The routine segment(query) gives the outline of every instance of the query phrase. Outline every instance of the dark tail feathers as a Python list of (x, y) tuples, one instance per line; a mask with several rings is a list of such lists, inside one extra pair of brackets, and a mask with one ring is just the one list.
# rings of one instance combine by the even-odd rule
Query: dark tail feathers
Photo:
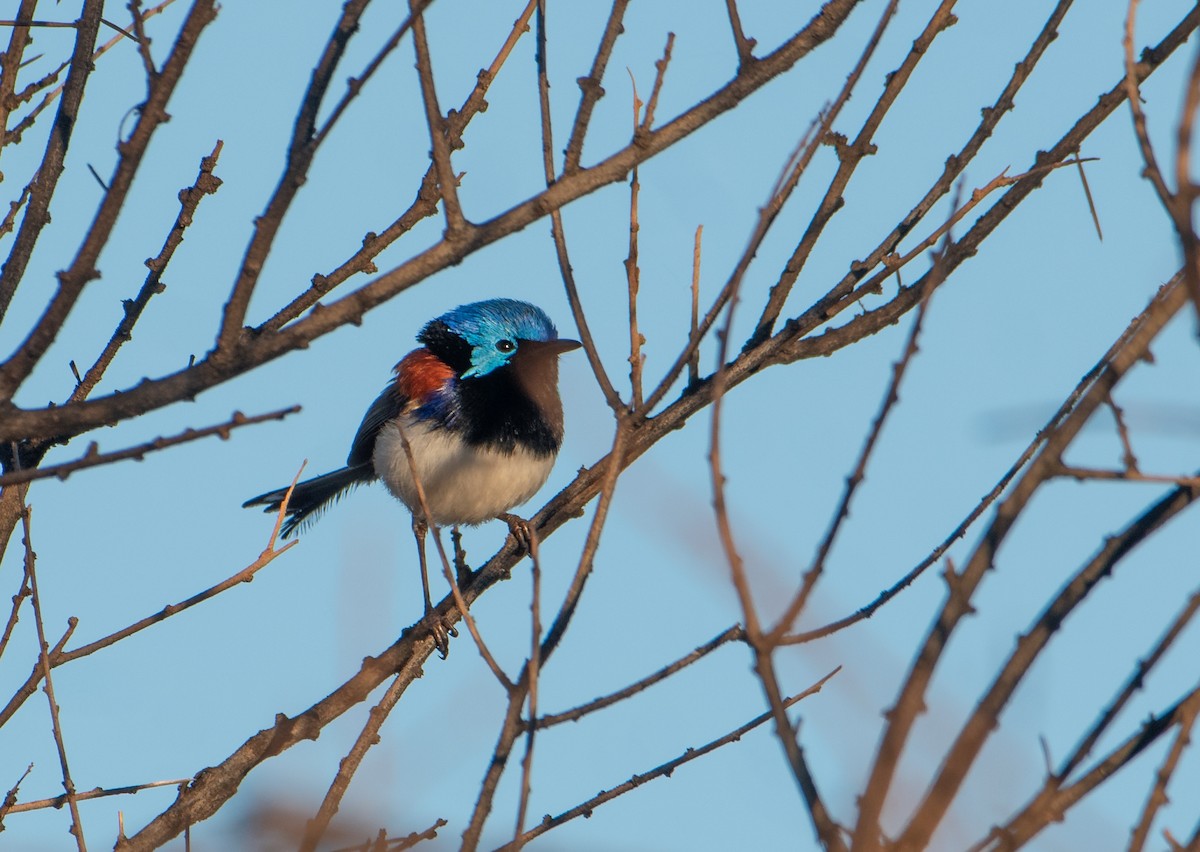
[[(375, 476), (372, 465), (368, 464), (343, 468), (297, 484), (293, 491), (281, 533), (283, 538), (291, 537), (306, 521), (312, 520), (330, 504), (354, 487), (373, 480)], [(243, 508), (263, 505), (265, 513), (277, 513), (288, 489), (284, 487), (263, 494), (244, 502)]]

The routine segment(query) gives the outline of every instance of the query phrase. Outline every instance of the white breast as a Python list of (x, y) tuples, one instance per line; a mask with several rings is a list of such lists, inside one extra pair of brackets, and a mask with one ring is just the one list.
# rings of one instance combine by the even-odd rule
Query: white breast
[[(469, 446), (455, 433), (410, 420), (403, 427), (412, 450), (417, 475), (420, 480), (433, 522), (439, 526), (483, 523), (529, 500), (546, 481), (554, 462), (554, 455), (536, 455), (520, 447), (509, 453)], [(390, 491), (418, 517), (422, 515), (411, 465), (404, 451), (399, 430), (393, 422), (381, 428), (376, 438), (373, 456), (375, 470)]]

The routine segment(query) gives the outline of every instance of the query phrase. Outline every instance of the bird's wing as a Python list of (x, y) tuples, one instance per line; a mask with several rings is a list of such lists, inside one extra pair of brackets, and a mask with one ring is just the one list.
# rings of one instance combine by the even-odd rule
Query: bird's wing
[(353, 440), (347, 462), (348, 468), (371, 463), (374, 451), (375, 440), (381, 428), (388, 422), (398, 417), (403, 411), (406, 401), (399, 391), (397, 380), (392, 380), (372, 404), (364, 417)]
[(448, 393), (453, 386), (455, 372), (451, 367), (426, 348), (418, 348), (409, 354), (396, 365), (394, 378), (369, 408), (355, 436), (347, 463), (350, 468), (372, 461), (376, 437), (385, 424), (419, 407), (428, 405), (441, 395)]

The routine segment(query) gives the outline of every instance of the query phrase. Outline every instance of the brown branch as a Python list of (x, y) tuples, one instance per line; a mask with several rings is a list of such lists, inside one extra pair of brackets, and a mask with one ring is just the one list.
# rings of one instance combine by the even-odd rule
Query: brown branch
[[(191, 779), (184, 778), (108, 788), (97, 787), (87, 791), (75, 792), (74, 797), (76, 801), (81, 801), (114, 796), (135, 794), (143, 790), (165, 787), (177, 787), (188, 784)], [(59, 809), (68, 803), (68, 798), (65, 794), (59, 796), (15, 804), (8, 813), (18, 813), (50, 808)]]
[(847, 479), (841, 498), (811, 565), (803, 574), (800, 587), (768, 638), (772, 644), (778, 644), (803, 611), (813, 589), (824, 570), (827, 559), (843, 523), (849, 516), (850, 505), (858, 486), (864, 480), (867, 466), (889, 415), (899, 398), (899, 389), (909, 364), (918, 350), (918, 342), (929, 301), (924, 299), (918, 307), (914, 320), (900, 357), (892, 366), (892, 375), (879, 409), (869, 428), (868, 435), (860, 452), (853, 471)]
[(1081, 481), (1089, 480), (1139, 482), (1161, 484), (1169, 484), (1185, 487), (1200, 487), (1200, 476), (1193, 475), (1185, 476), (1146, 474), (1136, 470), (1109, 470), (1062, 464), (1059, 468), (1059, 474)]
[(1152, 745), (1166, 732), (1182, 720), (1185, 706), (1200, 697), (1200, 687), (1195, 687), (1160, 714), (1153, 714), (1130, 735), (1100, 759), (1076, 782), (1039, 797), (1002, 826), (994, 828), (985, 839), (971, 847), (971, 852), (986, 850), (997, 852), (1019, 849), (1051, 823), (1061, 821), (1068, 810)]
[[(262, 215), (255, 219), (253, 235), (245, 253), (228, 301), (223, 312), (217, 347), (229, 357), (242, 335), (242, 327), (253, 291), (284, 217), (305, 179), (322, 137), (315, 136), (318, 111), (348, 44), (357, 29), (368, 0), (348, 0), (314, 69), (294, 125), (283, 174)], [(354, 96), (358, 91), (352, 86), (348, 96)], [(405, 21), (405, 27), (411, 22), (410, 16)]]
[(7, 792), (2, 802), (0, 802), (0, 830), (3, 826), (3, 820), (6, 816), (17, 803), (17, 798), (20, 786), (33, 770), (33, 764), (30, 763), (25, 770), (14, 784)]
[(533, 722), (538, 717), (538, 689), (540, 674), (542, 625), (540, 612), (541, 572), (537, 541), (535, 535), (530, 542), (530, 557), (532, 562), (531, 619), (531, 649), (525, 668), (527, 675), (527, 717), (529, 721), (525, 726), (525, 747), (522, 760), (519, 801), (512, 845), (518, 850), (525, 844), (521, 839), (524, 830), (531, 792), (532, 764), (537, 727)]
[[(31, 110), (10, 130), (3, 135), (3, 145), (19, 142), (23, 134), (62, 92), (66, 84), (60, 84), (47, 93), (35, 108)], [(38, 80), (32, 82), (15, 96), (19, 103), (26, 103), (38, 92), (51, 86), (58, 78), (62, 71), (71, 66), (68, 60)], [(92, 57), (93, 62), (123, 40), (124, 35), (118, 35), (111, 38), (93, 52)], [(144, 12), (142, 18), (146, 20), (161, 13), (165, 8), (173, 4), (176, 0), (164, 0)]]
[(1178, 144), (1176, 161), (1178, 185), (1174, 194), (1169, 188), (1158, 162), (1148, 132), (1138, 84), (1134, 54), (1134, 35), (1137, 11), (1140, 0), (1129, 0), (1123, 43), (1126, 75), (1123, 81), (1132, 116), (1135, 134), (1144, 163), (1142, 175), (1150, 182), (1176, 230), (1185, 258), (1184, 265), (1188, 289), (1200, 320), (1200, 250), (1193, 225), (1192, 210), (1196, 194), (1191, 179), (1189, 163), (1192, 129), (1200, 103), (1200, 60), (1194, 62), (1177, 131)]
[(199, 429), (189, 428), (175, 435), (157, 438), (125, 449), (101, 453), (96, 442), (91, 442), (84, 455), (67, 462), (35, 468), (14, 470), (0, 476), (0, 488), (52, 477), (64, 480), (73, 473), (79, 470), (131, 459), (141, 461), (150, 453), (215, 435), (226, 441), (233, 429), (265, 422), (280, 420), (299, 411), (300, 406), (292, 406), (287, 408), (252, 416), (246, 416), (236, 410), (228, 421)]
[[(176, 604), (168, 605), (159, 611), (115, 632), (70, 651), (64, 651), (65, 645), (72, 635), (78, 623), (74, 618), (69, 620), (69, 628), (49, 655), (50, 668), (54, 668), (100, 650), (209, 599), (234, 586), (252, 581), (256, 573), (299, 542), (293, 540), (280, 548), (275, 547), (292, 490), (299, 478), (299, 471), (281, 504), (268, 545), (254, 562), (225, 580)], [(0, 713), (0, 727), (7, 723), (24, 702), (34, 693), (43, 675), (37, 665), (26, 680), (14, 693)], [(6, 489), (5, 493), (16, 493), (15, 489), (11, 491)]]
[(687, 362), (688, 376), (687, 387), (692, 389), (699, 381), (699, 346), (700, 342), (699, 323), (699, 290), (703, 225), (698, 225), (695, 232), (694, 241), (691, 286), (691, 306), (688, 345), (692, 355)]
[[(957, 21), (950, 11), (954, 3), (942, 2), (904, 61), (888, 78), (883, 92), (853, 143), (838, 147), (839, 168), (813, 218), (787, 264), (779, 282), (773, 288), (754, 335), (750, 339), (751, 346), (769, 337), (791, 290), (828, 221), (842, 206), (843, 193), (861, 160), (874, 152), (873, 136), (935, 38)], [(884, 258), (894, 253), (903, 238), (913, 230), (939, 199), (949, 193), (968, 165), (991, 136), (1002, 117), (1012, 110), (1015, 97), (1057, 34), (1057, 29), (1073, 0), (1059, 0), (1043, 28), (993, 104), (983, 109), (980, 123), (959, 152), (948, 157), (942, 173), (922, 198), (865, 258), (852, 264), (846, 275), (813, 308), (822, 318), (834, 304)], [(1170, 36), (1159, 45), (1164, 48), (1169, 42)], [(1192, 20), (1186, 32), (1196, 25)], [(1108, 111), (1116, 107), (1117, 97)]]
[[(561, 216), (557, 209), (550, 213), (552, 238), (560, 271), (568, 301), (581, 343), (596, 381), (610, 407), (619, 418), (626, 407), (608, 377), (590, 329), (574, 277)], [(539, 0), (537, 7), (536, 55), (539, 111), (544, 177), (548, 188), (554, 187), (557, 180), (553, 157), (552, 127), (550, 113), (548, 67), (544, 5), (544, 0)], [(623, 8), (626, 1), (618, 0), (614, 4), (612, 15), (617, 16), (619, 6)], [(576, 123), (577, 129), (583, 108), (582, 103)], [(568, 144), (567, 155), (569, 163), (572, 148)]]
[(754, 61), (752, 52), (757, 40), (745, 36), (735, 0), (726, 0), (727, 12), (740, 68)]
[(154, 63), (150, 49), (151, 41), (145, 30), (144, 23), (147, 16), (141, 9), (141, 0), (129, 0), (127, 7), (131, 13), (132, 25), (134, 32), (134, 36), (147, 78), (148, 84), (152, 86), (159, 73)]
[(23, 565), (23, 573), (17, 593), (12, 596), (12, 607), (2, 635), (0, 639), (0, 658), (2, 658), (19, 618), (19, 611), (25, 599), (29, 597), (32, 592), (29, 580), (30, 559), (25, 559)]
[(182, 243), (185, 230), (191, 225), (200, 202), (205, 195), (215, 194), (223, 182), (213, 174), (224, 143), (218, 139), (211, 154), (202, 159), (197, 177), (193, 184), (179, 192), (180, 211), (157, 256), (145, 262), (150, 271), (135, 299), (123, 301), (124, 315), (105, 348), (77, 385), (68, 402), (78, 402), (86, 398), (101, 379), (122, 345), (132, 338), (132, 331), (152, 297), (164, 291), (162, 276), (176, 249)]
[(36, 555), (33, 551), (31, 533), (31, 507), (26, 506), (22, 518), (25, 558), (25, 571), (29, 581), (31, 601), (39, 647), (39, 665), (49, 708), (53, 738), (56, 746), (66, 800), (71, 816), (70, 833), (74, 836), (79, 852), (86, 852), (86, 843), (81, 822), (74, 783), (71, 777), (59, 712), (59, 706), (55, 697), (49, 658), (49, 646), (46, 640), (44, 624), (35, 567)]
[[(27, 209), (7, 259), (0, 271), (0, 321), (4, 317), (30, 260), (35, 245), (49, 219), (49, 207), (64, 167), (65, 155), (81, 104), (86, 83), (92, 69), (91, 56), (98, 32), (103, 6), (102, 0), (86, 0), (76, 24), (76, 37), (62, 99), (41, 161), (37, 169), (38, 178), (31, 192)], [(6, 396), (11, 397), (12, 390), (8, 389)]]
[[(416, 198), (406, 211), (381, 232), (367, 234), (360, 250), (330, 273), (314, 275), (309, 288), (255, 330), (261, 333), (276, 331), (316, 304), (320, 298), (358, 272), (375, 273), (374, 258), (423, 219), (435, 214), (439, 197), (434, 166), (431, 162), (422, 180)], [(460, 109), (449, 114), (447, 121), (452, 148), (462, 147), (462, 135), (471, 119), (487, 108), (486, 93), (521, 35), (528, 30), (528, 23), (537, 0), (529, 0), (523, 13), (515, 22), (507, 38), (489, 67), (480, 71), (474, 88)], [(361, 76), (352, 80), (351, 90), (357, 91), (382, 63), (383, 59), (399, 42), (411, 19), (406, 19), (405, 23), (372, 61)], [(317, 141), (321, 140), (332, 127), (331, 123), (347, 105), (352, 93), (348, 93), (331, 113), (330, 118), (317, 134)]]
[(740, 625), (734, 625), (707, 642), (675, 661), (647, 676), (621, 689), (561, 713), (545, 715), (530, 723), (539, 730), (569, 721), (576, 721), (591, 713), (620, 702), (649, 688), (706, 656), (731, 641), (745, 641), (745, 634)]
[[(216, 17), (212, 0), (196, 0), (182, 28), (169, 57), (140, 110), (137, 123), (130, 137), (118, 146), (119, 156), (118, 165), (93, 221), (69, 267), (58, 274), (58, 288), (42, 315), (16, 352), (0, 366), (0, 398), (10, 399), (54, 341), (86, 285), (99, 276), (95, 264), (113, 229), (151, 139), (157, 129), (167, 118), (166, 105), (188, 62), (201, 32)], [(32, 197), (12, 252), (0, 276), (0, 316), (24, 272), (27, 261), (26, 250), (32, 251), (32, 242), (22, 242), (27, 226), (48, 216), (48, 210), (36, 211)], [(56, 128), (62, 125), (62, 113), (69, 105), (65, 91)], [(28, 232), (27, 240), (36, 240), (41, 230), (39, 225)], [(47, 179), (44, 162), (38, 184)], [(90, 68), (90, 45), (94, 42), (94, 34), (88, 48), (87, 64)], [(66, 138), (60, 140), (65, 152)], [(81, 82), (78, 97), (83, 96)]]
[[(697, 748), (689, 748), (683, 754), (644, 773), (635, 774), (629, 780), (594, 797), (556, 816), (548, 816), (537, 826), (524, 833), (519, 840), (523, 844), (562, 824), (579, 817), (589, 817), (598, 806), (606, 803), (652, 780), (663, 777), (670, 777), (678, 767), (704, 756), (723, 746), (740, 740), (742, 736), (771, 719), (772, 714), (768, 712), (756, 717), (745, 724), (723, 736)], [(835, 675), (841, 670), (839, 666), (807, 689), (786, 699), (784, 703), (789, 707), (817, 692)], [(515, 848), (512, 843), (500, 848), (506, 850)]]
[(948, 596), (922, 644), (905, 679), (895, 704), (887, 713), (887, 722), (860, 805), (859, 823), (855, 831), (855, 850), (873, 842), (879, 832), (879, 818), (903, 747), (917, 716), (925, 709), (924, 695), (940, 657), (959, 621), (970, 612), (970, 598), (993, 563), (995, 552), (1036, 491), (1055, 473), (1061, 454), (1124, 375), (1142, 358), (1151, 342), (1185, 302), (1187, 294), (1178, 275), (1171, 283), (1160, 290), (1128, 339), (1083, 392), (1074, 408), (1052, 429), (1043, 446), (1004, 499), (998, 504), (994, 519), (971, 554), (956, 584), (956, 594)]
[(1016, 645), (956, 737), (926, 793), (897, 842), (897, 849), (920, 850), (926, 848), (989, 735), (999, 727), (999, 717), (1011, 696), (1064, 622), (1102, 580), (1111, 575), (1122, 559), (1169, 521), (1189, 507), (1200, 494), (1200, 489), (1178, 488), (1140, 514), (1119, 533), (1107, 537), (1096, 555), (1077, 571), (1047, 605), (1027, 632), (1017, 638)]
[(614, 0), (588, 76), (577, 79), (581, 92), (581, 98), (565, 153), (563, 175), (569, 175), (580, 170), (583, 144), (588, 130), (592, 113), (597, 102), (605, 94), (602, 84), (605, 71), (617, 38), (624, 30), (623, 19), (630, 0)]
[[(0, 57), (0, 142), (8, 144), (7, 135), (8, 119), (19, 102), (15, 96), (15, 85), (26, 47), (31, 42), (28, 25), (17, 24), (17, 21), (26, 21), (32, 19), (38, 0), (21, 0), (17, 15), (17, 20), (3, 24), (14, 27), (10, 33), (8, 48)], [(0, 235), (6, 232), (0, 229)]]
[[(645, 340), (639, 328), (637, 307), (640, 284), (640, 273), (638, 251), (638, 236), (640, 228), (638, 216), (638, 201), (640, 189), (639, 171), (636, 165), (630, 175), (628, 255), (623, 264), (626, 272), (628, 300), (630, 387), (630, 409), (635, 412), (641, 409), (643, 400), (642, 378), (645, 360), (641, 348)], [(636, 84), (630, 73), (633, 86), (633, 122), (634, 134), (638, 131), (642, 101), (638, 98)]]
[[(804, 136), (792, 153), (766, 203), (760, 211), (757, 226), (730, 277), (710, 308), (699, 328), (695, 345), (707, 333), (726, 304), (733, 296), (781, 210), (791, 196), (815, 155), (821, 141), (827, 134), (854, 90), (893, 16), (899, 0), (891, 0), (885, 8), (872, 34), (834, 101), (815, 119), (809, 133)], [(645, 408), (650, 410), (662, 400), (673, 385), (691, 356), (691, 345), (681, 353), (648, 399)], [(726, 363), (723, 357), (719, 363)]]
[(1137, 823), (1131, 833), (1131, 838), (1128, 848), (1131, 852), (1141, 852), (1147, 840), (1157, 812), (1168, 800), (1166, 789), (1183, 753), (1191, 743), (1191, 733), (1200, 709), (1200, 691), (1183, 702), (1180, 708), (1177, 733), (1167, 754), (1155, 775), (1155, 781)]
[(346, 757), (341, 760), (336, 774), (316, 814), (306, 825), (304, 834), (298, 848), (303, 852), (314, 852), (333, 817), (337, 813), (340, 802), (343, 797), (368, 750), (380, 741), (379, 731), (403, 693), (405, 685), (396, 677), (378, 704), (369, 711), (367, 720)]
[(1078, 148), (1075, 153), (1075, 158), (1081, 183), (1090, 214), (1098, 236), (1099, 240), (1103, 241), (1103, 234), (1097, 208), (1093, 198), (1083, 165), (1085, 160)]
[(408, 0), (413, 18), (412, 30), (419, 81), (431, 141), (432, 157), (442, 199), (443, 212), (446, 222), (446, 239), (452, 242), (465, 239), (474, 226), (465, 219), (457, 194), (457, 179), (452, 168), (450, 147), (448, 142), (446, 120), (438, 103), (423, 14), (418, 9), (422, 4), (416, 0)]

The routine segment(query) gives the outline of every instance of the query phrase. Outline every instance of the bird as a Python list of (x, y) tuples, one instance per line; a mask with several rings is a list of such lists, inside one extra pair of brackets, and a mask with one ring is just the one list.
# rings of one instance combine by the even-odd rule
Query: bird
[[(353, 439), (345, 466), (295, 485), (288, 503), (281, 536), (290, 538), (351, 489), (378, 480), (410, 511), (418, 552), (426, 619), (433, 613), (424, 543), (429, 526), (478, 525), (494, 519), (505, 520), (519, 545), (528, 547), (531, 533), (526, 522), (508, 511), (530, 500), (548, 478), (564, 437), (564, 414), (558, 387), (558, 356), (582, 346), (579, 341), (560, 337), (548, 315), (531, 303), (507, 298), (495, 298), (459, 306), (426, 323), (415, 339), (421, 345), (395, 364), (393, 377), (367, 411)], [(288, 491), (285, 486), (245, 501), (244, 507), (263, 506), (266, 513), (278, 513)], [(429, 623), (439, 653), (445, 658), (452, 629), (435, 616)]]

